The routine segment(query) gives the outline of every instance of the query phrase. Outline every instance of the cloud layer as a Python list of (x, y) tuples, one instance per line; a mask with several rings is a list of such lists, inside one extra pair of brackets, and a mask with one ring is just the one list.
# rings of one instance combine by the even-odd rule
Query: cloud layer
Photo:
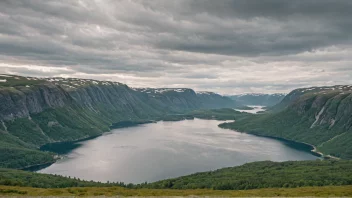
[(156, 0), (148, 1), (136, 0), (132, 1), (94, 0), (90, 1), (76, 0), (57, 1), (27, 0), (2, 0), (0, 4), (0, 72), (4, 73), (35, 76), (54, 76), (105, 79), (126, 83), (131, 86), (144, 87), (187, 87), (227, 94), (247, 92), (287, 92), (293, 88), (317, 85), (352, 84), (352, 2), (348, 0), (307, 0), (303, 1), (275, 0), (252, 1), (244, 0), (225, 0), (221, 1), (203, 0), (182, 0), (174, 1)]

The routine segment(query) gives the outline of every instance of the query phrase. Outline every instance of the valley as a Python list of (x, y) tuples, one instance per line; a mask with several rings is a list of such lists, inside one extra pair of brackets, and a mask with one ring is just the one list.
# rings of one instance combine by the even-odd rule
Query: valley
[(182, 0), (178, 1), (156, 0), (47, 0), (0, 0), (0, 198), (27, 197), (31, 198), (98, 197), (220, 198), (233, 197), (352, 197), (352, 0), (313, 0), (300, 1), (284, 0), (221, 0)]
[[(7, 168), (37, 170), (47, 176), (48, 181), (58, 179), (56, 175), (62, 175), (63, 187), (74, 187), (79, 185), (96, 186), (120, 186), (124, 188), (174, 188), (179, 189), (208, 188), (220, 190), (251, 189), (270, 187), (295, 187), (325, 185), (351, 185), (350, 174), (341, 177), (339, 167), (350, 166), (352, 162), (344, 159), (351, 159), (349, 144), (350, 86), (344, 86), (300, 89), (291, 92), (275, 105), (265, 108), (259, 104), (246, 106), (238, 101), (210, 92), (196, 92), (191, 89), (183, 88), (171, 89), (131, 88), (121, 83), (81, 79), (45, 78), (37, 78), (7, 75), (1, 78), (7, 78), (0, 87), (0, 116), (2, 124), (0, 130), (0, 167), (4, 168), (1, 174), (6, 176), (0, 184), (39, 187), (44, 187), (35, 180), (28, 184), (20, 178), (22, 173)], [(280, 180), (266, 185), (262, 180), (260, 185), (253, 186), (257, 169), (263, 166), (282, 166), (284, 172), (308, 170), (322, 159), (310, 151), (314, 148), (306, 144), (314, 146), (316, 152), (320, 152), (324, 157), (335, 156), (342, 159), (334, 172), (337, 179), (320, 183), (309, 182), (303, 173), (302, 183), (298, 183), (295, 174), (289, 176), (291, 183), (284, 183)], [(194, 181), (199, 178), (211, 174), (214, 170), (226, 173), (213, 186), (209, 183), (183, 183), (188, 174), (196, 173)], [(226, 177), (234, 178), (242, 166), (248, 167), (253, 176), (237, 182), (231, 182)], [(334, 165), (323, 159), (324, 166), (331, 169)], [(30, 177), (40, 178), (42, 174), (31, 173)], [(265, 161), (280, 162), (284, 164), (269, 164)], [(229, 174), (227, 167), (234, 167)], [(258, 163), (252, 167), (248, 162)], [(329, 177), (321, 172), (322, 177)]]

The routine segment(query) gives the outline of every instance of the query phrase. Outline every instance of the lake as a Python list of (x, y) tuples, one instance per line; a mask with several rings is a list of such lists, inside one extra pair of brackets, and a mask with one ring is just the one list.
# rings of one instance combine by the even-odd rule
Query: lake
[(127, 183), (134, 183), (151, 182), (172, 177), (176, 177), (198, 172), (213, 170), (225, 167), (236, 166), (249, 162), (266, 160), (277, 161), (300, 160), (313, 160), (318, 158), (310, 153), (307, 148), (299, 144), (246, 134), (226, 129), (222, 129), (217, 126), (222, 121), (194, 119), (174, 122), (160, 122), (140, 125), (134, 127), (115, 129), (96, 138), (72, 144), (62, 159), (38, 172), (75, 177), (87, 180), (104, 181), (121, 181)]

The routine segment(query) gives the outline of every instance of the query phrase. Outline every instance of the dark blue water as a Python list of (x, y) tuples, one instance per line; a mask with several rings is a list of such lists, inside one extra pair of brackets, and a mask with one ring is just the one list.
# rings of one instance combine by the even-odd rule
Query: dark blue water
[(96, 138), (68, 145), (69, 149), (64, 152), (64, 158), (58, 161), (50, 166), (39, 171), (43, 173), (49, 173), (81, 178), (86, 180), (105, 181), (119, 181), (136, 183), (157, 181), (163, 179), (185, 175), (197, 172), (206, 171), (232, 166), (241, 165), (248, 162), (268, 160), (275, 161), (302, 160), (310, 160), (318, 158), (307, 151), (307, 147), (302, 147), (298, 144), (262, 137), (260, 137), (219, 128), (218, 125), (221, 121), (195, 119), (176, 122), (161, 122), (141, 125), (134, 127), (115, 129), (110, 132)]

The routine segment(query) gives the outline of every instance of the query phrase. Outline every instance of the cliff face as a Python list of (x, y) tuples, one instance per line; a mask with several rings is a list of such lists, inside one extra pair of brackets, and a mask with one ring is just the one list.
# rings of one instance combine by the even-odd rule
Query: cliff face
[(11, 120), (17, 118), (25, 117), (29, 117), (33, 113), (39, 113), (49, 108), (53, 108), (62, 107), (71, 101), (67, 93), (59, 87), (56, 86), (50, 83), (45, 83), (40, 86), (24, 87), (26, 86), (10, 87), (0, 87), (0, 120)]
[[(32, 114), (40, 113), (47, 109), (52, 109), (74, 105), (82, 107), (97, 113), (103, 110), (115, 111), (117, 115), (122, 112), (129, 112), (140, 118), (147, 118), (150, 116), (160, 115), (164, 113), (172, 113), (204, 108), (212, 108), (235, 107), (236, 103), (226, 97), (214, 93), (208, 92), (197, 93), (190, 89), (176, 89), (168, 88), (156, 89), (146, 88), (132, 89), (125, 85), (119, 83), (77, 79), (65, 79), (56, 78), (34, 83), (28, 80), (28, 86), (24, 81), (22, 85), (0, 87), (0, 120), (4, 121), (11, 120), (18, 118), (28, 117)], [(7, 83), (13, 83), (20, 79), (10, 79)], [(28, 78), (21, 77), (22, 82)]]
[[(133, 89), (123, 84), (115, 82), (75, 79), (51, 78), (45, 79), (31, 78), (16, 76), (2, 76), (3, 80), (0, 85), (0, 152), (8, 153), (4, 159), (0, 158), (0, 166), (7, 167), (21, 167), (43, 161), (43, 159), (50, 160), (47, 153), (31, 150), (47, 143), (76, 140), (98, 135), (108, 130), (110, 125), (116, 122), (158, 119), (168, 114), (177, 114), (201, 108), (225, 107), (234, 106), (234, 102), (228, 103), (224, 102), (230, 100), (212, 93), (205, 97), (196, 93), (190, 89)], [(11, 159), (19, 158), (23, 154), (27, 159), (20, 163), (12, 162)]]
[(251, 133), (262, 135), (266, 135), (285, 138), (308, 143), (315, 145), (319, 151), (339, 157), (351, 159), (352, 157), (352, 92), (352, 86), (334, 86), (332, 87), (314, 87), (294, 90), (283, 99), (281, 103), (273, 107), (272, 111), (265, 114), (251, 117), (234, 123), (227, 127)]
[(352, 125), (352, 100), (351, 102), (352, 94), (352, 86), (335, 86), (333, 87), (316, 87), (304, 89), (298, 89), (292, 92), (283, 100), (282, 104), (277, 105), (282, 109), (291, 110), (295, 112), (300, 115), (306, 116), (311, 120), (315, 120), (309, 128), (319, 127), (323, 127), (333, 129), (349, 130)]

